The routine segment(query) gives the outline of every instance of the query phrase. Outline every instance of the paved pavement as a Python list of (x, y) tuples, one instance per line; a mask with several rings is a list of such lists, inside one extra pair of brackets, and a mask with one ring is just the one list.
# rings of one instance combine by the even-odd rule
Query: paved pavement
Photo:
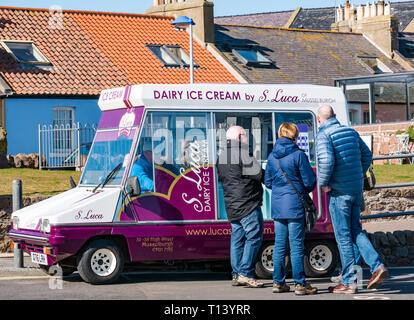
[[(131, 271), (123, 273), (118, 282), (112, 285), (96, 286), (85, 283), (77, 273), (60, 279), (47, 276), (31, 262), (29, 256), (25, 256), (25, 268), (17, 269), (13, 267), (13, 257), (1, 255), (0, 260), (0, 300), (125, 300), (161, 300), (188, 301), (201, 300), (205, 301), (232, 300), (242, 301), (253, 300), (267, 301), (276, 300), (414, 300), (414, 267), (396, 268), (390, 268), (390, 276), (384, 282), (383, 286), (377, 290), (367, 290), (365, 287), (370, 277), (369, 270), (363, 269), (363, 287), (357, 295), (336, 295), (328, 292), (328, 287), (333, 285), (330, 281), (329, 277), (308, 279), (311, 284), (319, 288), (319, 295), (299, 297), (292, 292), (283, 294), (272, 294), (272, 280), (263, 280), (266, 288), (260, 289), (251, 289), (231, 286), (228, 274), (221, 272), (211, 272), (202, 270), (189, 272), (181, 271)], [(290, 278), (288, 284), (293, 285)]]
[(367, 232), (372, 233), (378, 231), (389, 232), (393, 232), (399, 230), (409, 230), (414, 231), (414, 216), (409, 216), (407, 217), (401, 217), (397, 219), (390, 220), (382, 219), (373, 219), (376, 221), (366, 220), (362, 220), (362, 226)]
[[(249, 301), (296, 300), (361, 300), (414, 300), (414, 267), (390, 268), (390, 275), (379, 290), (366, 290), (365, 286), (370, 277), (369, 271), (364, 268), (363, 277), (364, 287), (357, 295), (336, 295), (328, 292), (328, 287), (332, 285), (328, 277), (322, 278), (308, 279), (311, 283), (319, 288), (319, 295), (298, 297), (293, 292), (282, 294), (272, 294), (272, 280), (264, 280), (265, 288), (261, 289), (231, 288), (228, 274), (220, 272), (194, 271), (190, 272), (178, 271), (135, 271), (125, 272), (116, 284), (101, 286), (94, 286), (83, 282), (77, 273), (62, 279), (57, 279), (46, 275), (33, 263), (28, 255), (24, 256), (24, 268), (20, 269), (14, 268), (13, 253), (9, 254), (0, 254), (0, 300), (103, 300), (159, 300), (166, 304), (169, 300), (187, 302), (200, 300), (205, 301), (223, 301), (230, 300), (244, 303)], [(368, 222), (363, 224), (365, 229), (370, 232), (381, 231), (414, 230), (414, 219), (403, 219), (383, 222)], [(207, 310), (208, 305), (200, 306)], [(287, 283), (292, 285), (290, 278)]]

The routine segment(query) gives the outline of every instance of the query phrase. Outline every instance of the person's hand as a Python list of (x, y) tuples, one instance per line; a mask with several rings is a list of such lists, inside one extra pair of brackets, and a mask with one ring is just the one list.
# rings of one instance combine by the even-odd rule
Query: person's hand
[(328, 193), (332, 190), (330, 186), (322, 186), (321, 188), (323, 192)]
[(154, 160), (154, 163), (157, 165), (162, 166), (167, 160), (168, 159), (164, 156), (158, 156), (158, 157), (156, 156)]

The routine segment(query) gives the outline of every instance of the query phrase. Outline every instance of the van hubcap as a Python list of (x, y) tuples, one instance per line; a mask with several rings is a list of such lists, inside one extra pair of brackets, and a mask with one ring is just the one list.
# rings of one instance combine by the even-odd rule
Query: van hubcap
[(273, 261), (273, 252), (274, 246), (272, 245), (270, 245), (263, 250), (261, 257), (261, 262), (263, 267), (270, 272), (273, 272), (274, 268)]
[(107, 276), (109, 275), (115, 270), (117, 262), (114, 254), (111, 250), (105, 249), (100, 249), (96, 251), (95, 251), (92, 257), (91, 262), (91, 267), (94, 273), (100, 276)]
[(331, 251), (327, 246), (323, 245), (316, 245), (311, 251), (309, 255), (309, 261), (311, 266), (315, 269), (319, 271), (322, 271), (327, 270), (332, 263), (333, 256)]

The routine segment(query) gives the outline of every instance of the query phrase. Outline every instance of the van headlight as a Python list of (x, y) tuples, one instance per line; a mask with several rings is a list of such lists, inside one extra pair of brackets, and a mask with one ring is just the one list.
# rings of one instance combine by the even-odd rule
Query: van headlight
[(50, 233), (51, 228), (50, 223), (48, 219), (43, 219), (41, 225), (41, 231), (46, 233)]
[(19, 228), (19, 218), (16, 216), (14, 216), (12, 220), (13, 224), (13, 228), (14, 230), (18, 230)]

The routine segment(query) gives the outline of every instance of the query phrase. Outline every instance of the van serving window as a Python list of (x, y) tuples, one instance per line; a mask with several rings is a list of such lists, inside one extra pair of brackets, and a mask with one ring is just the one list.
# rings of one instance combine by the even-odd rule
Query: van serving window
[[(188, 68), (190, 65), (190, 58), (188, 54), (178, 45), (162, 45), (148, 44), (146, 45), (153, 54), (163, 63), (165, 67), (173, 67)], [(199, 67), (195, 61), (194, 63), (194, 67)]]
[(299, 135), (297, 143), (300, 148), (305, 152), (312, 166), (316, 166), (315, 151), (316, 122), (315, 115), (310, 112), (277, 112), (274, 117), (275, 119), (275, 126), (276, 140), (278, 137), (277, 135), (279, 127), (282, 123), (287, 122), (293, 123), (297, 125), (299, 129)]
[(50, 65), (52, 64), (48, 59), (33, 42), (29, 41), (2, 40), (0, 43), (9, 54), (19, 63), (31, 64)]

